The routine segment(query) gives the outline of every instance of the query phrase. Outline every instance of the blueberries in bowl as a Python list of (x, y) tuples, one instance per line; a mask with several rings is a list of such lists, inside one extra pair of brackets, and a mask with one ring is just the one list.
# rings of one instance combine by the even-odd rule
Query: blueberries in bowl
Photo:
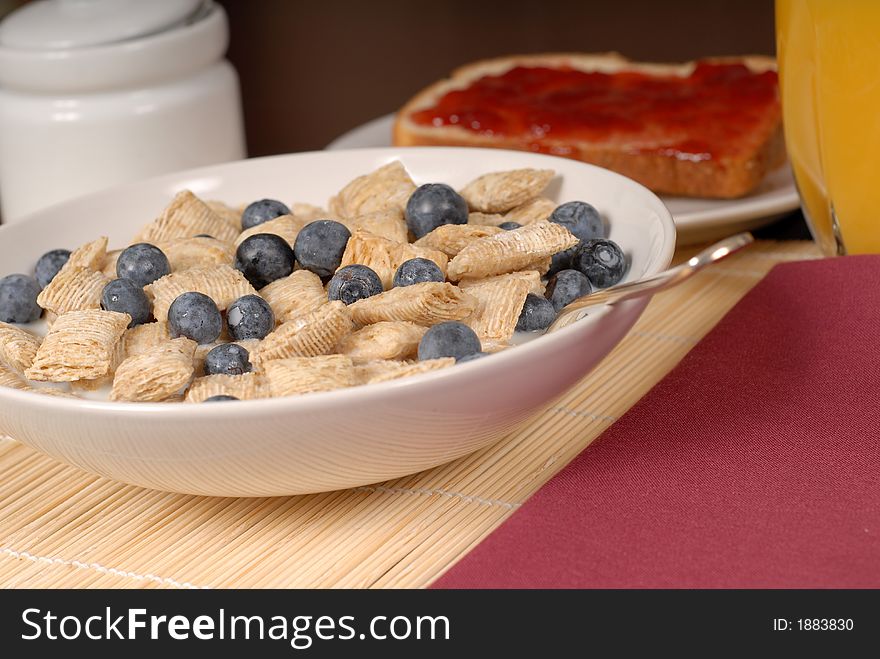
[(458, 361), (482, 351), (481, 341), (476, 334), (469, 326), (457, 321), (448, 321), (440, 323), (429, 328), (420, 341), (418, 349), (418, 357), (419, 361), (448, 357), (453, 357)]
[(216, 303), (208, 296), (198, 292), (186, 292), (177, 297), (172, 303), (168, 311), (168, 326), (173, 338), (184, 336), (201, 344), (207, 344), (216, 340), (219, 336), (222, 329), (222, 317)]
[(35, 267), (35, 279), (42, 288), (46, 287), (68, 261), (71, 254), (70, 250), (62, 249), (54, 249), (42, 255), (38, 260)]
[(307, 224), (298, 234), (294, 244), (294, 252), (296, 259), (303, 268), (313, 272), (322, 278), (330, 277), (339, 268), (347, 243), (351, 236), (350, 231), (341, 223), (331, 220), (319, 220)]
[(0, 322), (24, 324), (37, 320), (42, 315), (42, 309), (37, 303), (37, 297), (41, 290), (40, 286), (34, 278), (21, 274), (13, 274), (0, 278)]
[(294, 268), (294, 252), (286, 241), (278, 235), (267, 233), (261, 233), (249, 237), (240, 244), (236, 252), (234, 267), (242, 272), (246, 279), (257, 289), (261, 288), (292, 273)]
[(498, 225), (502, 230), (508, 231), (518, 229), (523, 226), (521, 224), (514, 221), (508, 221), (502, 223)]
[(282, 202), (272, 199), (261, 199), (250, 204), (246, 207), (242, 214), (241, 220), (242, 230), (246, 230), (281, 216), (290, 214), (289, 208)]
[(434, 262), (428, 259), (420, 257), (416, 257), (403, 262), (396, 271), (393, 277), (393, 286), (396, 287), (414, 285), (412, 284), (427, 282), (445, 282), (445, 277), (439, 266)]
[(441, 225), (448, 224), (466, 224), (468, 220), (468, 207), (466, 201), (448, 185), (440, 183), (433, 183), (420, 186), (413, 193), (406, 204), (405, 213), (406, 222), (409, 229), (417, 239), (422, 237)]
[(552, 302), (546, 298), (530, 293), (527, 296), (521, 313), (516, 325), (516, 330), (521, 331), (535, 331), (544, 330), (556, 319), (556, 311)]
[(263, 339), (275, 328), (275, 315), (268, 303), (262, 298), (256, 295), (246, 295), (234, 301), (228, 308), (226, 315), (229, 334), (234, 340)]
[(611, 240), (603, 239), (593, 239), (585, 242), (578, 246), (576, 253), (573, 259), (573, 266), (587, 277), (594, 289), (604, 289), (621, 281), (627, 269), (627, 260), (620, 247)]
[(463, 363), (480, 359), (489, 356), (489, 353), (484, 352), (480, 351), (469, 355), (464, 356), (457, 360), (457, 363)]
[(383, 287), (380, 277), (370, 268), (364, 265), (354, 264), (341, 268), (333, 275), (328, 287), (328, 297), (331, 301), (339, 300), (348, 305), (360, 300), (383, 292)]
[(103, 288), (101, 299), (101, 305), (104, 310), (130, 314), (131, 320), (129, 327), (134, 327), (149, 322), (152, 316), (152, 305), (143, 288), (129, 279), (117, 279), (110, 282)]
[[(606, 234), (606, 227), (598, 211), (590, 204), (580, 201), (573, 201), (562, 204), (555, 209), (548, 218), (548, 221), (562, 225), (582, 242), (597, 238), (604, 238)], [(578, 245), (553, 256), (548, 274), (552, 275), (561, 270), (572, 268), (572, 261)]]
[(234, 343), (230, 343), (217, 346), (209, 351), (205, 359), (205, 375), (221, 374), (226, 375), (239, 375), (251, 372), (252, 366), (249, 360), (249, 352), (243, 347)]
[(592, 292), (592, 287), (586, 275), (574, 269), (566, 269), (558, 272), (550, 279), (546, 287), (545, 296), (552, 304), (556, 313), (571, 302)]
[(170, 273), (171, 269), (170, 264), (165, 254), (157, 247), (148, 243), (139, 243), (130, 246), (120, 253), (116, 265), (117, 277), (131, 280), (139, 286), (143, 287)]

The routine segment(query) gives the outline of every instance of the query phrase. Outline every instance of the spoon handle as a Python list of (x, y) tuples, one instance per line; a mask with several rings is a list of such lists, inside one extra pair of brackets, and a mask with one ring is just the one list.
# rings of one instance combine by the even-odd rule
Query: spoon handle
[(710, 246), (679, 266), (636, 281), (623, 283), (591, 293), (575, 300), (562, 309), (557, 318), (548, 328), (547, 333), (556, 331), (573, 323), (580, 317), (579, 312), (591, 307), (616, 303), (655, 293), (679, 284), (706, 266), (721, 260), (752, 243), (754, 239), (750, 233), (744, 232), (732, 236)]

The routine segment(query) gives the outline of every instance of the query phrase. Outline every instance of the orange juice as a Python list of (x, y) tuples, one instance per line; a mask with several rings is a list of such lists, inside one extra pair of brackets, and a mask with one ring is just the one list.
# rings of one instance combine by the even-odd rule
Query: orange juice
[(826, 254), (880, 253), (880, 0), (776, 0), (777, 51), (786, 143), (805, 213), (817, 242)]

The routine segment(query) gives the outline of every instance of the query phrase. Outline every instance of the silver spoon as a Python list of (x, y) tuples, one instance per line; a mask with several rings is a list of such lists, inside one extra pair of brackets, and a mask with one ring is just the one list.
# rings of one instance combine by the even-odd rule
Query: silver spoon
[(655, 293), (679, 284), (706, 266), (721, 260), (752, 243), (754, 239), (750, 233), (744, 232), (732, 236), (710, 246), (679, 266), (636, 281), (624, 283), (594, 292), (575, 300), (562, 309), (556, 319), (547, 330), (547, 334), (556, 331), (571, 324), (581, 317), (580, 312), (590, 307), (613, 304)]

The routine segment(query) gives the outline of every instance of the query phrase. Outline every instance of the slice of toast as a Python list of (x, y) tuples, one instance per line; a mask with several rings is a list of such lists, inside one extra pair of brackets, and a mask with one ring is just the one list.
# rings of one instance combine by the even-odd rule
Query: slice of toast
[[(760, 56), (716, 58), (681, 64), (634, 63), (617, 54), (565, 54), (561, 53), (502, 57), (476, 62), (457, 69), (449, 78), (434, 83), (407, 102), (397, 114), (393, 131), (393, 144), (491, 147), (543, 152), (589, 162), (619, 172), (661, 194), (732, 199), (750, 193), (769, 171), (784, 163), (785, 157), (774, 59)], [(483, 90), (479, 96), (469, 95), (476, 89)], [(575, 86), (565, 87), (574, 75)]]

